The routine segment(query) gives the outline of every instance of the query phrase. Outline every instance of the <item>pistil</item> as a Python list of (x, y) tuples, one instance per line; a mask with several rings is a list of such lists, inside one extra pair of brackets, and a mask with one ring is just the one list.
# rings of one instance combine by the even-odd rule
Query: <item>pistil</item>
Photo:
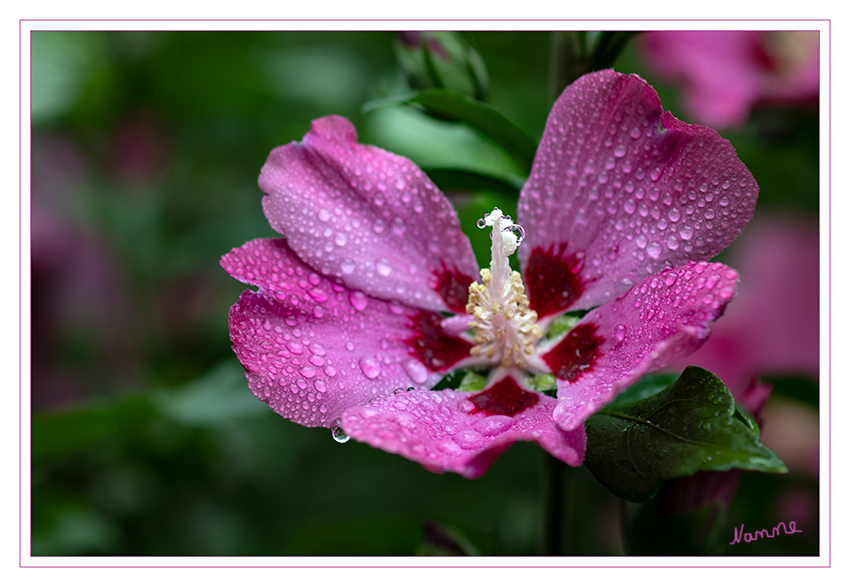
[(470, 351), (473, 356), (484, 356), (497, 362), (506, 368), (515, 365), (524, 369), (527, 365), (526, 355), (534, 354), (536, 341), (542, 337), (542, 331), (538, 325), (536, 312), (529, 309), (529, 302), (519, 273), (510, 269), (508, 258), (521, 243), (524, 233), (523, 228), (513, 223), (510, 217), (502, 214), (497, 207), (478, 222), (479, 228), (491, 227), (491, 267), (480, 271), (482, 282), (470, 284), (468, 303), (465, 310), (475, 318), (468, 324), (473, 332), (474, 347)]

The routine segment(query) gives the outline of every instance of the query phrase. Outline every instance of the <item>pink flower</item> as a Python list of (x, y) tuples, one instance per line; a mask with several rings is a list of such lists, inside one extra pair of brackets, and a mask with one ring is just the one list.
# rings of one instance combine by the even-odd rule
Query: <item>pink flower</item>
[[(285, 239), (256, 239), (222, 257), (222, 266), (234, 277), (259, 289), (245, 291), (230, 313), (231, 338), (253, 392), (282, 416), (305, 426), (323, 426), (417, 462), (434, 472), (453, 471), (470, 478), (479, 476), (516, 440), (532, 441), (571, 466), (582, 463), (585, 447), (584, 420), (643, 375), (697, 349), (734, 294), (738, 273), (722, 264), (704, 262), (727, 246), (751, 218), (758, 187), (729, 144), (710, 129), (684, 124), (662, 110), (656, 92), (638, 77), (606, 71), (586, 75), (566, 89), (552, 110), (531, 173), (518, 202), (518, 226), (496, 209), (478, 224), (492, 229), (491, 269), (479, 271), (470, 245), (448, 201), (412, 161), (358, 142), (353, 125), (339, 116), (316, 119), (303, 141), (274, 149), (259, 176), (266, 216)], [(450, 369), (490, 369), (485, 389), (475, 393), (431, 389)], [(557, 386), (557, 399), (531, 389), (529, 376), (549, 373)], [(559, 336), (549, 327), (570, 321), (565, 312), (590, 311)], [(517, 250), (522, 273), (511, 272), (506, 259)]]
[(817, 31), (660, 31), (642, 34), (639, 41), (646, 61), (652, 71), (663, 78), (683, 84), (685, 111), (699, 123), (720, 127), (729, 127), (745, 124), (752, 107), (758, 103), (789, 103), (809, 101), (817, 98), (819, 91), (819, 40)]

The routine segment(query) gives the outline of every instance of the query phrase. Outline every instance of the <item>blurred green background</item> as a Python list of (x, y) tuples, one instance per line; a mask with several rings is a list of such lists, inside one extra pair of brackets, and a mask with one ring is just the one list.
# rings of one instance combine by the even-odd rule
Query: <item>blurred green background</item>
[[(229, 341), (226, 312), (245, 287), (219, 269), (219, 256), (253, 238), (276, 236), (263, 216), (256, 179), (270, 149), (301, 138), (314, 118), (334, 113), (351, 118), (363, 141), (410, 157), (421, 166), (455, 166), (511, 177), (517, 171), (499, 150), (466, 127), (435, 121), (407, 106), (362, 111), (366, 102), (410, 91), (393, 55), (393, 32), (36, 32), (32, 34), (32, 555), (405, 555), (435, 551), (422, 532), (430, 521), (464, 537), (483, 555), (536, 555), (542, 524), (542, 451), (528, 443), (515, 444), (479, 481), (429, 473), (416, 464), (357, 443), (337, 444), (326, 429), (306, 429), (281, 419), (251, 395)], [(817, 112), (768, 112), (734, 133), (726, 133), (761, 186), (760, 207), (817, 218)], [(539, 140), (553, 97), (549, 81), (550, 32), (470, 32), (463, 35), (482, 56), (490, 76), (489, 102)], [(791, 492), (814, 507), (815, 517), (795, 544), (762, 541), (737, 549), (734, 554), (817, 554), (817, 477), (793, 472), (786, 476), (746, 475), (735, 508), (753, 530), (774, 525), (776, 507)], [(619, 532), (620, 504), (584, 468), (576, 470), (571, 554), (623, 555)], [(516, 203), (494, 192), (453, 195), (465, 229), (482, 244), (473, 222), (496, 204), (511, 213)], [(658, 88), (664, 106), (680, 117), (675, 89), (656, 83), (644, 69), (630, 43), (617, 63), (619, 71), (640, 73)], [(817, 386), (803, 399), (817, 406)]]

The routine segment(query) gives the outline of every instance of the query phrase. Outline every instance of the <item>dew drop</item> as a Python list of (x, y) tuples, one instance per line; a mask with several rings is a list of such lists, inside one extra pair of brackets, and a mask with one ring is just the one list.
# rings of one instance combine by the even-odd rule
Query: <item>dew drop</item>
[(525, 236), (525, 231), (523, 227), (514, 223), (513, 225), (506, 227), (504, 230), (513, 234), (517, 240), (516, 246), (519, 246), (522, 242)]
[(392, 230), (395, 234), (400, 236), (404, 234), (406, 230), (406, 226), (403, 219), (398, 217), (394, 219), (392, 226)]
[(379, 362), (373, 358), (369, 357), (365, 357), (360, 360), (359, 365), (362, 372), (369, 379), (375, 379), (381, 374), (381, 367)]
[(376, 268), (379, 274), (383, 276), (388, 276), (392, 271), (392, 267), (388, 259), (384, 258), (380, 258), (376, 264)]
[(340, 419), (336, 419), (331, 430), (333, 439), (339, 443), (346, 443), (350, 438), (345, 432), (341, 426), (341, 422)]
[(614, 155), (617, 157), (623, 157), (626, 153), (627, 150), (625, 146), (621, 144), (620, 144), (615, 147), (614, 151)]
[(320, 220), (324, 222), (328, 221), (330, 217), (330, 213), (326, 210), (325, 209), (321, 209), (318, 214), (319, 221)]
[(356, 268), (356, 263), (351, 259), (346, 257), (341, 263), (341, 268), (343, 273), (348, 274), (353, 273)]
[(615, 330), (615, 337), (616, 337), (618, 341), (620, 341), (624, 340), (626, 332), (626, 326), (623, 324), (619, 324)]
[(684, 240), (689, 240), (693, 235), (693, 228), (689, 226), (683, 226), (679, 232), (679, 236)]
[(667, 242), (667, 246), (670, 250), (674, 251), (678, 249), (679, 245), (679, 241), (677, 237), (672, 235), (668, 237)]
[(403, 368), (409, 377), (417, 384), (424, 384), (427, 379), (428, 373), (427, 368), (419, 361), (411, 358), (403, 364)]
[(646, 249), (647, 253), (650, 257), (654, 259), (658, 259), (662, 251), (662, 245), (657, 241), (653, 241), (648, 244)]
[(361, 311), (365, 309), (368, 305), (369, 301), (367, 297), (363, 292), (357, 291), (352, 291), (349, 296), (349, 299), (352, 305), (356, 310)]

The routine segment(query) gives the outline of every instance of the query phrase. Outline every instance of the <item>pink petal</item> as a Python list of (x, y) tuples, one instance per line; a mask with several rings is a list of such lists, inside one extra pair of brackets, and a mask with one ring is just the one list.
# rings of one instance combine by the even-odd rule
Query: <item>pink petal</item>
[(291, 143), (273, 150), (261, 172), (259, 184), (266, 196), (263, 201), (264, 210), (272, 226), (287, 237), (292, 248), (304, 261), (325, 275), (374, 297), (401, 300), (412, 306), (438, 311), (463, 311), (468, 297), (468, 286), (477, 277), (478, 267), (468, 239), (461, 231), (457, 216), (447, 199), (412, 161), (375, 147), (358, 144), (355, 128), (347, 119), (336, 115), (314, 120), (302, 143)]
[(345, 410), (401, 388), (417, 385), (432, 386), (442, 377), (438, 374), (469, 355), (470, 343), (447, 335), (440, 330), (442, 315), (376, 299), (333, 283), (304, 264), (288, 247), (285, 239), (258, 239), (232, 251), (221, 260), (224, 268), (237, 279), (260, 286), (260, 292), (245, 291), (230, 311), (230, 328), (234, 350), (245, 369), (251, 391), (283, 417), (306, 426), (332, 426)]
[[(686, 362), (713, 371), (735, 392), (744, 388), (755, 375), (800, 375), (817, 379), (820, 366), (819, 301), (819, 241), (817, 224), (798, 217), (758, 215), (728, 251), (728, 262), (737, 268), (742, 276), (737, 299), (714, 329), (711, 339)], [(687, 364), (680, 362), (672, 365), (671, 369), (680, 373)]]
[(434, 391), (418, 389), (382, 397), (367, 405), (350, 409), (343, 415), (342, 426), (346, 433), (356, 440), (415, 461), (432, 472), (454, 472), (468, 478), (475, 478), (484, 474), (496, 457), (506, 450), (516, 441), (533, 441), (570, 466), (579, 466), (584, 458), (586, 438), (583, 426), (568, 432), (557, 427), (551, 415), (557, 401), (542, 394), (521, 389), (509, 376), (480, 393), (472, 394), (448, 390)]
[(730, 144), (711, 129), (682, 123), (662, 110), (656, 92), (639, 77), (603, 71), (586, 75), (567, 88), (552, 110), (528, 181), (523, 188), (518, 207), (518, 221), (525, 229), (526, 237), (518, 252), (532, 308), (542, 317), (573, 309), (589, 309), (621, 294), (641, 279), (672, 265), (680, 265), (690, 260), (708, 260), (729, 245), (752, 217), (759, 187)]
[(553, 416), (563, 428), (569, 430), (579, 425), (588, 417), (612, 401), (615, 396), (641, 377), (693, 352), (703, 343), (710, 333), (708, 324), (722, 315), (727, 304), (734, 298), (738, 273), (722, 264), (699, 262), (667, 270), (644, 280), (623, 296), (590, 312), (552, 349), (542, 356), (558, 380), (558, 404)]

